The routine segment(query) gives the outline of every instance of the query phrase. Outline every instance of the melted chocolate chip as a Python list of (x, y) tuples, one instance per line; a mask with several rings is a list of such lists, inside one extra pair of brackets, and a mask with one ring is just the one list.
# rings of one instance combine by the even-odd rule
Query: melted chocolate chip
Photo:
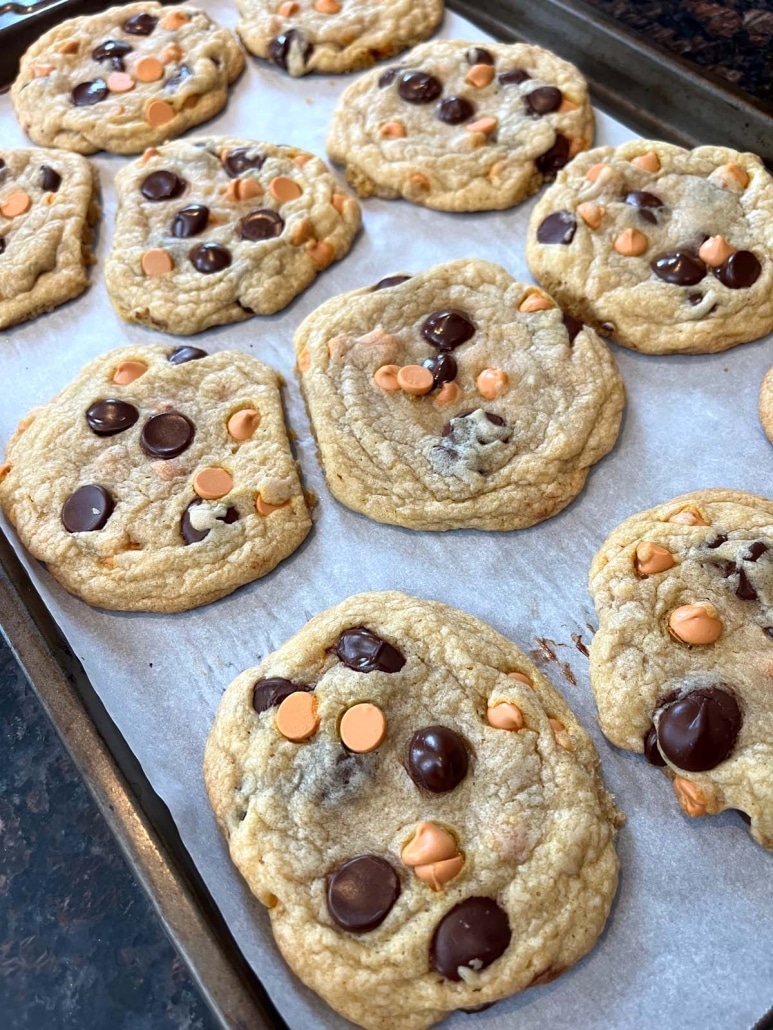
[(703, 294), (699, 292), (693, 292), (695, 293), (690, 293), (687, 297), (688, 302), (693, 306), (700, 304), (703, 299)]
[(468, 768), (468, 755), (464, 740), (456, 731), (440, 725), (433, 725), (417, 731), (411, 739), (408, 752), (408, 772), (415, 784), (434, 793), (444, 793), (453, 789), (465, 778)]
[(168, 361), (175, 365), (182, 364), (192, 360), (197, 360), (208, 356), (208, 352), (200, 348), (193, 347), (188, 345), (182, 345), (173, 349), (168, 356)]
[(657, 732), (660, 751), (678, 768), (693, 772), (707, 771), (714, 768), (724, 760), (733, 749), (742, 723), (741, 711), (734, 697), (721, 687), (708, 687), (693, 691), (670, 705), (661, 714)]
[(385, 70), (379, 78), (378, 83), (379, 88), (384, 88), (392, 84), (400, 71), (400, 67), (391, 67)]
[(726, 542), (727, 542), (728, 538), (727, 534), (719, 534), (710, 541), (706, 541), (705, 547), (709, 549), (716, 549)]
[(561, 244), (568, 245), (572, 240), (576, 232), (577, 224), (575, 217), (569, 211), (561, 210), (548, 215), (540, 224), (537, 230), (537, 241), (544, 244)]
[(256, 712), (260, 713), (280, 705), (285, 698), (294, 692), (313, 692), (313, 687), (308, 685), (296, 683), (280, 677), (272, 677), (257, 681), (253, 689), (253, 707)]
[(187, 449), (194, 438), (195, 426), (187, 417), (178, 412), (161, 412), (148, 419), (141, 432), (140, 443), (142, 450), (150, 457), (168, 459), (175, 457)]
[(756, 541), (750, 544), (746, 552), (743, 556), (743, 561), (756, 562), (768, 551), (768, 545), (761, 541)]
[(503, 85), (520, 84), (530, 79), (530, 75), (523, 70), (518, 68), (514, 68), (501, 73), (498, 77), (498, 81)]
[(626, 194), (625, 199), (626, 204), (636, 207), (641, 218), (651, 224), (657, 224), (658, 219), (655, 212), (663, 208), (663, 203), (659, 198), (648, 192), (644, 191), (633, 191)]
[(278, 237), (282, 233), (284, 226), (284, 221), (277, 213), (269, 209), (259, 209), (249, 213), (239, 222), (238, 231), (241, 238), (249, 241), (256, 242)]
[(475, 334), (476, 328), (467, 313), (457, 309), (449, 309), (444, 311), (434, 312), (426, 319), (421, 328), (422, 336), (441, 350), (448, 351), (452, 350), (466, 342)]
[(230, 266), (232, 261), (231, 253), (227, 248), (217, 243), (210, 242), (194, 246), (189, 253), (189, 257), (195, 269), (203, 274), (211, 274), (219, 272)]
[(450, 353), (441, 351), (438, 355), (425, 359), (422, 363), (423, 367), (429, 369), (433, 376), (434, 387), (438, 387), (447, 382), (453, 381), (458, 373), (458, 367), (456, 361)]
[(511, 932), (507, 915), (494, 899), (483, 897), (470, 897), (458, 904), (443, 917), (436, 927), (430, 946), (430, 965), (446, 979), (457, 982), (461, 980), (460, 968), (478, 971), (486, 968), (502, 955), (510, 944)]
[(328, 877), (326, 894), (328, 911), (337, 925), (350, 932), (359, 933), (370, 931), (382, 923), (398, 899), (400, 892), (400, 883), (397, 874), (388, 861), (376, 855), (361, 855), (344, 863)]
[(194, 204), (181, 209), (175, 216), (171, 225), (171, 234), (178, 238), (189, 238), (199, 234), (207, 227), (209, 216), (209, 208), (201, 204)]
[(553, 86), (544, 86), (531, 91), (523, 97), (525, 108), (531, 113), (537, 116), (542, 116), (557, 110), (560, 106), (563, 100), (562, 92), (557, 88)]
[(93, 432), (99, 436), (111, 436), (125, 431), (135, 424), (139, 417), (139, 411), (134, 405), (118, 399), (106, 399), (93, 403), (86, 412), (86, 421)]
[(442, 93), (442, 84), (435, 76), (419, 71), (407, 71), (401, 75), (398, 85), (398, 92), (401, 98), (412, 104), (426, 104), (435, 101)]
[(644, 736), (644, 753), (649, 764), (660, 767), (664, 767), (666, 763), (657, 746), (657, 730), (653, 724)]
[(147, 13), (140, 13), (131, 17), (125, 21), (122, 27), (124, 31), (131, 35), (144, 36), (149, 36), (154, 30), (158, 21), (157, 18)]
[(251, 169), (260, 170), (265, 162), (266, 156), (258, 153), (250, 154), (246, 148), (238, 148), (229, 151), (223, 163), (225, 169), (230, 178), (236, 178), (243, 174), (244, 171)]
[(75, 86), (71, 93), (72, 103), (76, 106), (92, 106), (104, 100), (108, 95), (108, 88), (106, 83), (102, 78), (90, 81), (82, 82)]
[(436, 116), (439, 120), (452, 125), (459, 124), (469, 119), (474, 113), (474, 107), (471, 102), (462, 97), (452, 96), (443, 99), (436, 109)]
[(752, 252), (742, 250), (732, 253), (715, 272), (718, 279), (727, 287), (733, 289), (747, 288), (753, 285), (761, 273), (761, 265), (758, 259)]
[(123, 41), (114, 40), (110, 39), (105, 41), (94, 48), (92, 52), (92, 58), (98, 62), (102, 62), (106, 61), (116, 70), (124, 71), (125, 69), (123, 58), (134, 49), (131, 45)]
[(485, 415), (488, 421), (495, 425), (502, 426), (506, 426), (506, 420), (502, 417), (497, 414), (490, 412), (484, 412)]
[(169, 78), (164, 85), (164, 89), (170, 91), (177, 89), (180, 85), (194, 74), (188, 65), (182, 64), (174, 75)]
[(570, 141), (562, 135), (557, 134), (554, 142), (550, 149), (536, 159), (535, 163), (537, 170), (547, 178), (551, 178), (562, 168), (567, 164), (570, 158)]
[(288, 57), (291, 46), (295, 45), (300, 52), (303, 63), (307, 62), (313, 51), (313, 44), (307, 43), (301, 32), (295, 29), (291, 29), (270, 40), (268, 49), (269, 59), (286, 71), (288, 64)]
[(45, 191), (57, 193), (63, 179), (59, 173), (49, 166), (43, 165), (41, 168), (41, 188)]
[[(187, 545), (200, 542), (206, 538), (210, 533), (210, 529), (198, 530), (193, 525), (190, 516), (191, 509), (199, 506), (203, 502), (199, 499), (195, 499), (187, 507), (183, 513), (180, 522), (180, 531)], [(218, 516), (218, 521), (222, 521), (226, 524), (233, 524), (239, 520), (239, 515), (236, 507), (229, 507), (224, 516)]]
[(706, 273), (706, 267), (703, 261), (694, 254), (685, 250), (664, 254), (652, 261), (650, 267), (660, 279), (672, 284), (689, 286), (694, 285), (703, 279)]
[(572, 316), (566, 313), (562, 313), (562, 320), (568, 334), (570, 344), (573, 343), (576, 337), (583, 327), (583, 323), (579, 321)]
[(466, 60), (470, 66), (481, 64), (492, 66), (496, 63), (493, 56), (486, 48), (477, 47), (469, 49), (466, 53)]
[(152, 201), (163, 201), (175, 198), (185, 190), (187, 183), (173, 172), (168, 170), (159, 170), (151, 173), (143, 180), (140, 186), (140, 191), (145, 198)]
[(372, 287), (372, 292), (388, 288), (399, 285), (409, 280), (412, 276), (408, 275), (396, 275), (394, 276), (386, 277)]
[(377, 635), (364, 627), (360, 626), (345, 630), (341, 634), (336, 646), (336, 654), (340, 661), (349, 668), (357, 672), (368, 673), (376, 670), (391, 673), (399, 672), (405, 664), (406, 659), (400, 651)]
[(758, 595), (756, 590), (749, 580), (744, 569), (742, 567), (738, 569), (738, 584), (735, 592), (739, 599), (747, 601), (753, 601), (758, 599)]
[(100, 486), (91, 484), (82, 486), (69, 496), (63, 506), (61, 516), (62, 522), (66, 530), (71, 533), (97, 531), (103, 528), (114, 510), (114, 502), (112, 497), (106, 489)]

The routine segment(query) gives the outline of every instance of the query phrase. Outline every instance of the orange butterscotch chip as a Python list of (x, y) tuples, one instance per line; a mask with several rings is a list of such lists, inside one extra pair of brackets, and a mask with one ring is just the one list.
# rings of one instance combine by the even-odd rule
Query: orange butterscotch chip
[(293, 162), (299, 166), (299, 167), (303, 167), (310, 161), (313, 156), (312, 154), (305, 152), (300, 152), (293, 158)]
[(302, 188), (292, 179), (286, 176), (278, 176), (273, 179), (269, 185), (269, 191), (274, 198), (280, 202), (287, 202), (296, 199), (302, 195)]
[(27, 212), (31, 205), (31, 199), (27, 193), (23, 191), (18, 191), (9, 195), (0, 205), (0, 212), (4, 217), (9, 218), (16, 217)]
[(256, 498), (255, 506), (258, 513), (263, 516), (269, 516), (274, 512), (288, 505), (290, 501), (286, 501), (276, 505), (271, 504), (266, 501), (258, 494)]
[(650, 151), (642, 155), (638, 156), (631, 161), (632, 164), (645, 170), (654, 173), (660, 170), (661, 164), (657, 155), (654, 151)]
[(430, 370), (421, 365), (406, 365), (398, 369), (397, 376), (397, 383), (404, 392), (416, 396), (421, 396), (430, 392), (434, 385), (433, 375)]
[(552, 309), (555, 305), (551, 300), (543, 294), (535, 291), (528, 294), (519, 306), (518, 310), (526, 313)]
[(451, 858), (425, 865), (414, 866), (414, 874), (421, 880), (428, 883), (433, 890), (438, 891), (442, 890), (445, 884), (458, 875), (464, 865), (464, 858), (460, 855)]
[(395, 120), (391, 120), (382, 124), (379, 130), (381, 136), (385, 138), (402, 138), (406, 136), (406, 129), (402, 122)]
[(564, 750), (573, 751), (573, 745), (570, 736), (565, 727), (559, 720), (553, 718), (549, 718), (549, 723), (553, 731), (554, 737), (556, 741)]
[(558, 108), (558, 113), (568, 113), (574, 110), (577, 110), (579, 106), (578, 104), (564, 97), (561, 103)]
[(518, 731), (524, 727), (525, 721), (522, 713), (519, 707), (513, 703), (499, 700), (487, 708), (487, 719), (490, 725), (494, 728), (512, 731)]
[(166, 46), (161, 53), (160, 60), (164, 65), (182, 60), (183, 55), (183, 51), (176, 43), (171, 43)]
[(709, 267), (719, 267), (736, 250), (721, 236), (713, 236), (706, 240), (699, 248), (698, 255)]
[(198, 94), (192, 94), (186, 98), (183, 104), (183, 109), (189, 109), (193, 108), (197, 106), (200, 98)]
[(290, 237), (290, 241), (294, 246), (299, 246), (308, 241), (315, 239), (315, 231), (313, 223), (309, 218), (303, 218), (297, 223), (292, 232)]
[(605, 163), (598, 163), (590, 167), (586, 173), (586, 179), (592, 182), (596, 182), (599, 178), (610, 166)]
[(465, 129), (471, 133), (480, 133), (487, 136), (494, 132), (498, 125), (498, 119), (494, 117), (484, 117), (471, 123), (465, 124)]
[(492, 400), (500, 396), (506, 389), (509, 383), (509, 376), (507, 372), (501, 369), (495, 368), (485, 368), (478, 376), (476, 380), (476, 387), (479, 393), (487, 399)]
[(428, 883), (433, 890), (438, 891), (443, 889), (444, 885), (456, 876), (464, 866), (464, 857), (460, 853), (453, 836), (443, 828), (431, 822), (422, 822), (418, 826), (413, 837), (403, 849), (401, 853), (402, 861), (414, 870), (415, 875), (421, 880)]
[(156, 127), (166, 124), (175, 118), (176, 113), (172, 105), (167, 102), (162, 100), (154, 99), (147, 104), (144, 114), (145, 119), (151, 126)]
[(334, 250), (331, 244), (324, 240), (319, 241), (310, 241), (305, 248), (318, 268), (323, 269), (329, 266), (333, 261), (335, 254)]
[(590, 142), (583, 137), (578, 136), (570, 139), (569, 152), (569, 156), (571, 159), (584, 150), (588, 149)]
[(710, 524), (695, 507), (689, 507), (681, 510), (668, 518), (668, 522), (695, 526), (709, 526)]
[(137, 79), (142, 82), (152, 82), (157, 81), (163, 77), (164, 73), (164, 67), (161, 61), (154, 56), (144, 56), (137, 61), (134, 66), (134, 73)]
[(440, 408), (449, 406), (457, 401), (461, 395), (462, 391), (456, 383), (452, 382), (447, 382), (442, 385), (433, 399), (433, 406)]
[(314, 9), (321, 13), (332, 14), (338, 13), (341, 9), (341, 4), (336, 0), (315, 0), (313, 5)]
[(319, 726), (319, 718), (317, 710), (317, 699), (312, 693), (301, 691), (296, 691), (285, 698), (280, 705), (275, 716), (275, 724), (280, 734), (290, 741), (298, 743), (307, 740), (315, 734)]
[(260, 425), (262, 418), (260, 410), (251, 408), (246, 408), (238, 411), (231, 415), (227, 423), (227, 430), (230, 436), (237, 441), (242, 442), (251, 439), (257, 429)]
[(592, 202), (583, 202), (577, 206), (577, 213), (590, 228), (597, 229), (600, 225), (603, 218), (606, 213), (606, 209), (603, 205), (599, 205)]
[(65, 55), (72, 55), (78, 53), (79, 49), (79, 44), (76, 40), (70, 39), (62, 42), (56, 49), (57, 53)]
[(344, 713), (339, 726), (339, 734), (344, 745), (351, 751), (357, 753), (368, 753), (377, 749), (383, 742), (386, 736), (387, 724), (385, 715), (379, 707), (371, 703), (360, 703), (350, 708)]
[(144, 164), (153, 157), (158, 156), (160, 152), (155, 148), (151, 147), (146, 149), (143, 153), (140, 159), (140, 163)]
[(741, 189), (745, 189), (748, 185), (749, 181), (749, 176), (745, 169), (734, 163), (723, 166), (722, 170), (730, 179), (735, 181)]
[(307, 372), (309, 370), (311, 362), (310, 354), (307, 348), (305, 348), (298, 354), (297, 363), (298, 370), (303, 373)]
[(127, 360), (119, 363), (114, 372), (112, 379), (113, 382), (120, 385), (127, 385), (133, 382), (146, 372), (148, 367), (145, 362), (137, 360)]
[(297, 14), (300, 10), (300, 4), (292, 0), (285, 0), (285, 2), (281, 3), (277, 10), (277, 14), (284, 17), (291, 17)]
[(54, 70), (54, 66), (50, 64), (41, 64), (33, 66), (33, 74), (35, 78), (49, 77)]
[(465, 77), (465, 81), (469, 84), (477, 88), (484, 88), (491, 83), (495, 75), (493, 66), (485, 64), (477, 64), (472, 66)]
[(226, 198), (232, 201), (250, 200), (263, 195), (264, 191), (260, 183), (253, 179), (243, 179), (237, 178), (229, 181), (225, 191)]
[(106, 82), (108, 89), (111, 93), (121, 93), (130, 91), (134, 88), (135, 83), (131, 76), (127, 73), (119, 71), (115, 71), (108, 76)]
[(397, 376), (400, 370), (400, 366), (393, 364), (387, 364), (378, 368), (374, 374), (373, 379), (376, 386), (387, 392), (395, 392), (399, 391), (400, 387)]
[(12, 463), (5, 463), (0, 466), (0, 481), (1, 483), (11, 470), (13, 466), (12, 467)]
[(639, 256), (647, 250), (649, 246), (649, 241), (646, 235), (635, 229), (631, 228), (627, 228), (617, 236), (613, 242), (613, 247), (616, 252), (624, 256)]
[(224, 468), (210, 467), (200, 470), (196, 475), (193, 482), (194, 490), (198, 496), (205, 500), (216, 500), (226, 495), (233, 489), (233, 478)]
[(161, 22), (161, 28), (168, 31), (176, 31), (189, 22), (190, 18), (188, 14), (178, 11), (171, 11)]
[(424, 174), (416, 172), (418, 173), (412, 173), (408, 178), (407, 182), (412, 190), (421, 189), (421, 190), (430, 189), (430, 183), (428, 178)]
[(142, 255), (141, 262), (141, 266), (146, 275), (153, 277), (157, 277), (165, 275), (172, 271), (174, 267), (174, 263), (172, 257), (169, 252), (162, 248), (154, 248), (147, 251)]
[(699, 817), (707, 814), (707, 799), (700, 787), (685, 778), (677, 776), (673, 781), (673, 787), (681, 808), (688, 816)]
[(702, 601), (697, 603), (682, 605), (672, 611), (668, 620), (668, 630), (674, 638), (684, 643), (694, 645), (706, 645), (714, 643), (722, 635), (723, 625), (716, 608), (709, 601)]
[(524, 674), (516, 671), (514, 671), (506, 674), (508, 678), (510, 678), (522, 683), (529, 687), (533, 689), (533, 684), (530, 678)]
[(642, 541), (636, 546), (634, 561), (635, 571), (641, 575), (651, 575), (666, 571), (676, 564), (674, 556), (665, 548), (657, 544), (647, 541)]
[(346, 203), (349, 198), (345, 195), (337, 193), (334, 193), (331, 198), (331, 202), (333, 206), (339, 214), (343, 214), (344, 208)]

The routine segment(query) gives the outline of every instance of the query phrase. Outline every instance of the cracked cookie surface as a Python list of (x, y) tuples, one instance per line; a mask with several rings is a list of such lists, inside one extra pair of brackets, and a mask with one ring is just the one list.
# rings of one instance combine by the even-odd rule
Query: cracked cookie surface
[(285, 428), (277, 373), (251, 357), (231, 351), (209, 355), (197, 348), (148, 345), (116, 349), (88, 364), (75, 381), (48, 404), (30, 412), (7, 446), (6, 463), (0, 470), (0, 503), (24, 545), (70, 591), (88, 602), (108, 609), (173, 612), (208, 603), (267, 573), (297, 548), (309, 531), (311, 522)]
[(224, 694), (207, 746), (204, 773), (210, 800), (228, 840), (233, 861), (268, 911), (279, 949), (300, 978), (347, 1018), (369, 1030), (424, 1030), (452, 1011), (488, 1004), (527, 987), (551, 981), (591, 949), (603, 927), (617, 886), (615, 831), (622, 819), (602, 784), (597, 751), (559, 693), (515, 645), (472, 616), (442, 604), (389, 592), (358, 595), (319, 615), (259, 665), (239, 675)]

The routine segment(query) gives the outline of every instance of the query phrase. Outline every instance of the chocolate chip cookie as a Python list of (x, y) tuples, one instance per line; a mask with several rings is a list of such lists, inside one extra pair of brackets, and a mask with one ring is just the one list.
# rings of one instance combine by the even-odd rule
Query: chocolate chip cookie
[(269, 60), (293, 76), (314, 72), (330, 74), (354, 71), (371, 66), (378, 61), (392, 56), (428, 38), (442, 20), (444, 7), (443, 0), (422, 0), (421, 4), (410, 0), (284, 0), (278, 4), (273, 0), (236, 0), (242, 17), (237, 29), (247, 49), (259, 57)]
[(234, 351), (208, 355), (199, 348), (152, 345), (120, 348), (96, 359), (54, 400), (26, 416), (8, 445), (5, 464), (0, 469), (0, 503), (25, 546), (67, 589), (90, 603), (111, 609), (174, 612), (209, 603), (266, 574), (297, 548), (310, 530), (310, 518), (285, 429), (277, 373), (255, 359)]
[(769, 369), (762, 381), (759, 396), (759, 403), (758, 407), (760, 420), (764, 430), (769, 440), (773, 443), (773, 369)]
[(62, 151), (44, 151), (31, 149), (0, 150), (0, 329), (25, 321), (80, 295), (88, 286), (87, 266), (91, 263), (92, 229), (99, 217), (98, 183), (95, 171), (85, 158)]
[(749, 819), (751, 835), (765, 847), (773, 849), (773, 710), (770, 685), (773, 666), (773, 501), (736, 491), (716, 489), (694, 492), (630, 517), (611, 533), (594, 559), (589, 583), (599, 616), (599, 628), (590, 648), (591, 678), (602, 730), (615, 745), (646, 754), (650, 763), (665, 768), (684, 813), (691, 816), (714, 814), (728, 808), (740, 810)]
[(377, 520), (417, 529), (474, 528), (501, 531), (529, 526), (559, 512), (581, 491), (590, 467), (612, 448), (619, 429), (625, 391), (610, 352), (594, 332), (565, 316), (542, 290), (516, 282), (498, 265), (471, 259), (451, 262), (415, 275), (389, 276), (375, 285), (333, 299), (308, 316), (295, 335), (298, 367), (329, 488), (338, 501)]
[(479, 620), (445, 605), (390, 592), (358, 595), (321, 614), (259, 665), (239, 675), (225, 693), (207, 745), (204, 770), (210, 800), (229, 843), (232, 859), (268, 912), (279, 948), (298, 976), (344, 1016), (369, 1030), (423, 1030), (453, 1011), (486, 1005), (526, 987), (549, 982), (589, 951), (603, 928), (617, 886), (615, 831), (622, 819), (602, 785), (596, 749), (556, 690), (517, 647)]
[(421, 45), (405, 55), (399, 65), (365, 74), (344, 92), (335, 110), (328, 139), (329, 156), (344, 167), (347, 179), (363, 197), (373, 194), (389, 199), (402, 198), (434, 209), (457, 212), (509, 208), (531, 194), (568, 162), (571, 156), (592, 145), (594, 121), (585, 80), (574, 66), (541, 48), (522, 44), (476, 46), (465, 42), (444, 40)]
[(360, 204), (344, 192), (321, 160), (298, 148), (219, 137), (176, 141), (147, 151), (143, 157), (125, 167), (115, 178), (119, 204), (112, 247), (106, 266), (107, 287), (112, 302), (122, 319), (181, 335), (196, 333), (215, 325), (240, 321), (256, 314), (272, 314), (284, 307), (326, 267), (347, 254), (360, 225)]
[(167, 7), (155, 2), (139, 2), (64, 21), (44, 34), (22, 57), (19, 73), (10, 95), (21, 125), (35, 143), (89, 154), (100, 150), (129, 155), (177, 136), (216, 115), (226, 104), (228, 87), (242, 71), (245, 58), (234, 33), (215, 24), (201, 9), (191, 6)]
[(565, 169), (535, 207), (528, 230), (527, 259), (532, 273), (569, 313), (626, 346), (645, 353), (715, 353), (773, 331), (773, 179), (757, 156), (712, 146), (687, 150), (661, 142), (634, 140), (615, 148), (605, 147), (580, 155)]

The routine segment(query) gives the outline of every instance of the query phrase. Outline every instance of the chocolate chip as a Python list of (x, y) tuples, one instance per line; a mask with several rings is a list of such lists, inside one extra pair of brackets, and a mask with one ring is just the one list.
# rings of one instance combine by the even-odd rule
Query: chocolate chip
[(176, 89), (184, 82), (194, 74), (188, 65), (182, 64), (174, 75), (168, 79), (164, 85), (164, 90), (172, 91)]
[(178, 238), (189, 238), (199, 234), (207, 227), (209, 216), (209, 208), (201, 204), (194, 204), (181, 209), (175, 216), (172, 222), (171, 229), (172, 235)]
[(394, 81), (401, 69), (395, 66), (396, 67), (391, 67), (385, 70), (379, 78), (378, 83), (379, 88), (384, 88), (390, 85)]
[(114, 509), (114, 502), (112, 497), (106, 489), (100, 486), (91, 484), (82, 486), (69, 496), (63, 506), (61, 516), (64, 527), (69, 533), (97, 531), (103, 529)]
[(327, 878), (327, 909), (337, 925), (350, 932), (359, 933), (372, 930), (383, 922), (399, 897), (400, 883), (397, 874), (388, 861), (376, 855), (361, 855), (346, 862)]
[(569, 244), (575, 235), (577, 224), (575, 217), (569, 211), (561, 210), (548, 215), (540, 224), (537, 230), (537, 241), (544, 244)]
[(561, 91), (557, 88), (553, 86), (544, 86), (531, 91), (523, 97), (525, 108), (531, 113), (535, 115), (540, 116), (550, 113), (558, 109), (563, 101), (563, 97)]
[(706, 267), (702, 260), (694, 254), (685, 250), (664, 254), (651, 262), (650, 267), (660, 279), (672, 284), (681, 285), (694, 285), (703, 279), (706, 273)]
[(147, 13), (139, 13), (127, 19), (122, 26), (123, 30), (129, 34), (140, 36), (149, 36), (154, 30), (158, 21), (157, 18)]
[(462, 97), (452, 96), (442, 100), (436, 110), (436, 117), (445, 123), (454, 125), (459, 124), (469, 119), (473, 115), (475, 110), (473, 104), (469, 101)]
[(426, 319), (421, 328), (422, 336), (441, 350), (452, 350), (466, 342), (475, 334), (476, 328), (467, 313), (457, 309), (449, 309), (444, 311), (434, 312)]
[(482, 64), (493, 66), (496, 63), (493, 56), (487, 49), (479, 47), (472, 47), (466, 53), (466, 61), (472, 66)]
[(117, 70), (124, 70), (124, 63), (122, 59), (134, 49), (131, 45), (123, 41), (109, 39), (93, 48), (92, 57), (95, 61), (100, 62), (106, 61)]
[(695, 292), (688, 295), (687, 298), (688, 302), (693, 306), (700, 304), (703, 299), (703, 294), (699, 292)]
[(139, 417), (139, 411), (134, 405), (117, 399), (106, 399), (93, 403), (86, 412), (86, 421), (93, 432), (99, 436), (111, 436), (125, 431), (135, 424)]
[(41, 178), (41, 187), (44, 191), (57, 193), (62, 181), (62, 176), (50, 166), (44, 165), (41, 168), (42, 177)]
[(282, 233), (284, 226), (284, 221), (277, 213), (269, 209), (259, 209), (249, 213), (239, 222), (238, 231), (241, 238), (249, 241), (256, 242), (277, 237)]
[(715, 270), (715, 275), (725, 286), (732, 289), (747, 288), (753, 285), (761, 273), (761, 265), (758, 259), (752, 252), (742, 250), (732, 253), (719, 268)]
[(747, 551), (743, 556), (743, 561), (757, 562), (762, 555), (768, 552), (768, 545), (761, 541), (755, 541), (748, 547)]
[(279, 706), (286, 697), (295, 692), (313, 692), (313, 687), (308, 685), (295, 683), (284, 678), (278, 677), (272, 677), (257, 681), (254, 686), (252, 703), (255, 711), (261, 713), (275, 707)]
[(570, 141), (561, 134), (557, 134), (554, 142), (550, 149), (537, 158), (535, 162), (537, 170), (547, 178), (551, 178), (568, 163), (570, 156)]
[(704, 546), (709, 549), (716, 549), (726, 542), (727, 542), (728, 538), (727, 534), (719, 534), (710, 541), (706, 541)]
[(182, 364), (192, 360), (197, 360), (208, 356), (208, 352), (200, 348), (193, 347), (188, 345), (182, 345), (173, 349), (168, 356), (168, 361), (175, 365)]
[(644, 753), (649, 764), (660, 767), (664, 767), (666, 763), (657, 747), (657, 730), (653, 724), (644, 736)]
[(196, 270), (204, 274), (211, 274), (219, 272), (231, 265), (232, 259), (230, 251), (225, 247), (216, 243), (210, 242), (194, 246), (189, 253), (189, 257)]
[(568, 334), (570, 344), (573, 343), (576, 337), (583, 327), (583, 323), (579, 321), (572, 316), (566, 313), (562, 313), (562, 320)]
[(399, 672), (407, 661), (401, 652), (376, 634), (364, 627), (360, 626), (345, 630), (341, 634), (336, 646), (336, 655), (347, 667), (357, 672), (368, 673), (376, 670), (391, 673)]
[(250, 154), (246, 148), (237, 148), (228, 152), (223, 163), (225, 169), (230, 178), (237, 178), (245, 171), (251, 169), (260, 170), (265, 162), (266, 156), (259, 153)]
[[(190, 516), (190, 510), (202, 504), (201, 499), (196, 499), (187, 506), (181, 517), (180, 524), (180, 531), (187, 545), (200, 542), (206, 538), (210, 533), (210, 529), (198, 530), (193, 525)], [(229, 507), (224, 516), (217, 516), (218, 521), (222, 521), (226, 524), (233, 524), (239, 520), (239, 515), (236, 507)]]
[(313, 45), (306, 42), (304, 36), (297, 29), (291, 29), (286, 32), (277, 36), (270, 41), (268, 47), (269, 59), (286, 71), (288, 66), (288, 56), (293, 43), (300, 53), (304, 65), (313, 52)]
[(750, 582), (744, 569), (738, 567), (738, 584), (735, 592), (739, 599), (747, 601), (753, 601), (758, 599), (758, 595), (756, 590)]
[(429, 369), (433, 376), (433, 382), (435, 387), (454, 380), (458, 372), (458, 368), (457, 363), (450, 353), (441, 351), (438, 355), (425, 359), (422, 363), (423, 367)]
[(664, 207), (663, 203), (659, 198), (648, 192), (644, 191), (633, 191), (626, 194), (625, 199), (626, 204), (636, 207), (641, 218), (651, 224), (657, 224), (658, 219), (655, 212)]
[(0, 254), (4, 254), (6, 246), (6, 241), (4, 236), (0, 236)]
[(468, 768), (468, 755), (464, 741), (460, 735), (453, 730), (440, 725), (433, 725), (417, 731), (411, 739), (408, 751), (408, 771), (415, 784), (434, 793), (442, 793), (452, 790), (465, 778)]
[(185, 190), (187, 183), (173, 172), (168, 170), (159, 170), (151, 173), (143, 180), (140, 186), (140, 191), (145, 198), (152, 201), (163, 201), (175, 198)]
[(456, 905), (439, 922), (433, 935), (430, 948), (430, 964), (436, 971), (449, 980), (457, 982), (461, 980), (460, 968), (478, 972), (486, 968), (502, 955), (510, 944), (511, 932), (507, 915), (494, 899), (483, 897), (470, 897)]
[(407, 71), (401, 75), (398, 85), (398, 92), (401, 98), (412, 104), (426, 104), (435, 101), (442, 93), (442, 84), (437, 78), (430, 74), (419, 71)]
[(411, 278), (411, 275), (394, 275), (381, 280), (371, 288), (373, 292), (399, 285)]
[(488, 421), (495, 425), (502, 426), (506, 426), (506, 420), (502, 417), (497, 414), (490, 412), (484, 412), (485, 415)]
[(72, 103), (76, 106), (92, 106), (100, 102), (106, 98), (109, 92), (106, 82), (102, 79), (98, 79), (90, 81), (82, 82), (73, 88), (71, 95)]
[(742, 722), (741, 711), (735, 698), (723, 688), (713, 686), (695, 690), (673, 703), (661, 713), (657, 731), (660, 750), (678, 768), (693, 772), (707, 771), (714, 768), (728, 756), (734, 747)]
[(498, 81), (503, 85), (520, 84), (532, 77), (523, 70), (518, 68), (514, 68), (501, 73), (498, 77)]
[(178, 412), (161, 412), (148, 419), (141, 432), (140, 443), (142, 450), (150, 457), (169, 459), (175, 457), (187, 449), (194, 438), (195, 426), (187, 417)]
[(770, 637), (773, 638), (773, 627), (763, 627), (763, 632)]

